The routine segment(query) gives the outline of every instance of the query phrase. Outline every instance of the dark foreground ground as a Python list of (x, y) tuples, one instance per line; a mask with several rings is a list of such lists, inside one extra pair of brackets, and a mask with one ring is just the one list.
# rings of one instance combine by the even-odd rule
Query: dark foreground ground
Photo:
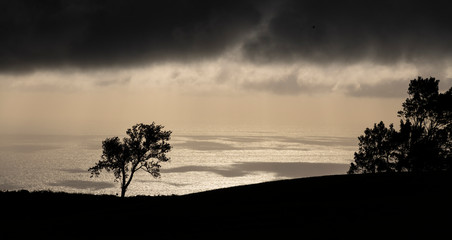
[(140, 235), (155, 239), (195, 239), (199, 237), (214, 239), (258, 238), (297, 239), (303, 238), (348, 237), (365, 239), (381, 237), (392, 238), (399, 236), (403, 238), (423, 236), (449, 238), (452, 231), (452, 219), (451, 174), (439, 173), (422, 174), (345, 175), (319, 177), (280, 181), (237, 187), (181, 196), (149, 197), (131, 197), (123, 199), (113, 196), (102, 196), (44, 192), (0, 192), (1, 211), (0, 236), (20, 237), (25, 236), (55, 235), (63, 237), (75, 236), (92, 238), (97, 235), (102, 236), (112, 235), (129, 237)]

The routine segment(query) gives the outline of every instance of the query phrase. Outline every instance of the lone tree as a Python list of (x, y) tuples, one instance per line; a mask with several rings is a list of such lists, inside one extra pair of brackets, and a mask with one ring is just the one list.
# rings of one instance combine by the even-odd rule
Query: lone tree
[(115, 181), (120, 181), (121, 185), (121, 197), (124, 197), (128, 187), (132, 180), (135, 173), (139, 170), (143, 170), (149, 173), (155, 178), (160, 177), (160, 162), (166, 162), (170, 160), (166, 155), (172, 148), (168, 142), (170, 139), (171, 131), (163, 131), (163, 126), (153, 123), (149, 125), (140, 123), (135, 125), (125, 133), (129, 136), (124, 138), (122, 142), (118, 137), (106, 138), (102, 143), (103, 153), (99, 162), (94, 167), (88, 168), (91, 173), (91, 177), (98, 176), (104, 168), (107, 172), (113, 171), (115, 177)]
[(419, 77), (410, 81), (408, 92), (409, 96), (402, 105), (403, 109), (397, 113), (400, 118), (400, 131), (396, 131), (391, 123), (387, 129), (382, 121), (372, 129), (367, 128), (362, 136), (359, 137), (359, 151), (354, 154), (354, 163), (351, 163), (348, 173), (403, 172), (401, 171), (412, 172), (452, 170), (452, 86), (446, 93), (439, 93), (438, 85), (439, 81), (432, 77), (424, 79)]

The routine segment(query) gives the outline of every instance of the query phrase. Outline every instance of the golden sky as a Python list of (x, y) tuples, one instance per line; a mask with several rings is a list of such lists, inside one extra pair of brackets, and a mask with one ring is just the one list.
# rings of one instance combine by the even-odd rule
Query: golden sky
[(332, 128), (359, 130), (381, 120), (396, 122), (396, 114), (405, 98), (409, 80), (421, 73), (415, 67), (404, 64), (393, 66), (379, 66), (368, 63), (342, 66), (320, 66), (304, 63), (285, 65), (256, 65), (224, 58), (213, 61), (198, 62), (186, 64), (176, 63), (157, 64), (138, 68), (93, 70), (87, 71), (72, 70), (38, 71), (31, 74), (1, 76), (0, 119), (1, 132), (26, 132), (61, 134), (95, 134), (120, 133), (135, 123), (152, 121), (175, 128), (184, 128), (208, 126), (234, 126), (261, 125), (265, 127), (288, 125), (301, 128)]

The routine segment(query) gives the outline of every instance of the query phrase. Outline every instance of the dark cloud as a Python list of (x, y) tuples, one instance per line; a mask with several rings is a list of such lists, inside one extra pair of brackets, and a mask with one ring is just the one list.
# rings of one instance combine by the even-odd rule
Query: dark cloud
[(410, 80), (393, 80), (389, 81), (382, 81), (374, 84), (370, 84), (362, 83), (358, 85), (351, 85), (346, 88), (346, 94), (350, 96), (357, 97), (361, 97), (394, 98), (401, 98), (407, 96), (407, 91), (409, 84)]
[[(346, 95), (356, 97), (364, 97), (387, 98), (404, 98), (408, 96), (407, 92), (409, 85), (411, 79), (399, 80), (401, 79), (395, 79), (393, 80), (383, 80), (379, 82), (373, 84), (365, 83), (361, 83), (358, 85), (350, 85), (346, 87), (345, 91)], [(441, 91), (447, 91), (452, 85), (452, 79), (446, 79), (444, 80), (440, 80), (439, 89)]]
[(283, 78), (279, 80), (271, 80), (255, 82), (245, 82), (243, 85), (244, 88), (247, 89), (262, 91), (268, 91), (276, 94), (285, 95), (296, 95), (302, 92), (304, 90), (303, 89), (298, 82), (296, 76), (292, 75)]
[(103, 87), (115, 85), (126, 85), (130, 83), (131, 79), (131, 77), (128, 77), (124, 78), (118, 78), (112, 79), (100, 80), (96, 82), (96, 85)]
[[(242, 45), (243, 56), (252, 62), (287, 62), (301, 60), (319, 63), (354, 63), (364, 60), (373, 61), (382, 64), (390, 64), (401, 61), (432, 65), (452, 57), (452, 18), (448, 1), (334, 1), (316, 0), (294, 1), (217, 1), (199, 0), (137, 1), (115, 0), (107, 1), (85, 0), (78, 1), (62, 0), (8, 0), (0, 2), (0, 72), (19, 73), (44, 68), (52, 69), (65, 67), (86, 68), (133, 66), (160, 61), (188, 61), (220, 56), (233, 47)], [(291, 94), (302, 90), (292, 78), (275, 87), (281, 91)], [(284, 89), (292, 84), (294, 88)]]
[(321, 63), (330, 63), (334, 62), (351, 63), (368, 60), (384, 64), (391, 64), (398, 61), (404, 61), (418, 63), (432, 63), (432, 61), (440, 61), (446, 58), (450, 59), (452, 55), (452, 16), (450, 12), (450, 1), (393, 1), (389, 0), (377, 1), (339, 1), (310, 0), (306, 1), (285, 1), (268, 22), (268, 26), (243, 46), (245, 56), (255, 61), (265, 62), (303, 60)]
[(289, 74), (291, 75), (284, 76), (279, 79), (266, 80), (257, 82), (246, 82), (242, 85), (245, 89), (261, 91), (269, 92), (280, 95), (297, 95), (303, 93), (308, 93), (325, 92), (330, 91), (333, 87), (333, 85), (324, 84), (320, 83), (306, 83), (298, 80), (296, 74)]
[(135, 65), (154, 61), (198, 59), (218, 55), (238, 42), (260, 23), (260, 13), (248, 1), (224, 1), (220, 2), (203, 0), (193, 1), (176, 0), (160, 1), (131, 1), (119, 0), (105, 1), (83, 0), (79, 1), (57, 0), (36, 1), (32, 0), (7, 0), (0, 3), (0, 71), (7, 72), (31, 71), (40, 68), (79, 67), (105, 67)]

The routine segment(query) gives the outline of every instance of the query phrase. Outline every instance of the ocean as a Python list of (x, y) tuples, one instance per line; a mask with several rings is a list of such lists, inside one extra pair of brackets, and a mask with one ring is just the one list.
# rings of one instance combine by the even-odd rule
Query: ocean
[[(327, 131), (298, 131), (291, 129), (270, 131), (218, 130), (201, 131), (185, 130), (173, 131), (171, 142), (173, 148), (169, 155), (172, 161), (162, 164), (161, 178), (154, 178), (144, 171), (137, 172), (128, 190), (126, 195), (179, 195), (241, 185), (284, 179), (337, 174), (345, 174), (357, 148), (357, 137), (350, 134), (332, 134)], [(103, 139), (116, 135), (1, 135), (0, 140), (0, 190), (46, 190), (76, 193), (105, 194), (120, 194), (120, 183), (114, 181), (113, 174), (103, 171), (99, 177), (90, 178), (88, 170), (99, 160), (102, 153), (101, 144)]]

